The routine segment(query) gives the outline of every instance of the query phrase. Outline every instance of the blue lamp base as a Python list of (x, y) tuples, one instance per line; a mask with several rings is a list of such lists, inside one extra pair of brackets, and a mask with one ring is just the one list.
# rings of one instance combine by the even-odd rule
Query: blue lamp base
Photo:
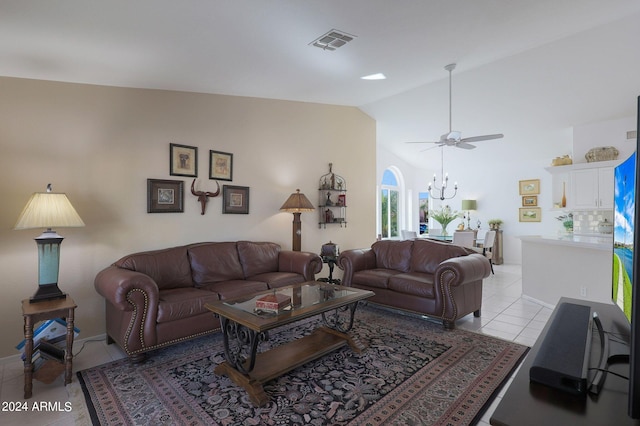
[(54, 231), (49, 229), (35, 239), (38, 247), (38, 261), (39, 271), (38, 275), (39, 281), (38, 289), (34, 295), (30, 300), (30, 303), (34, 303), (49, 300), (66, 298), (66, 294), (60, 290), (57, 283), (58, 281), (59, 259), (60, 247), (63, 238)]

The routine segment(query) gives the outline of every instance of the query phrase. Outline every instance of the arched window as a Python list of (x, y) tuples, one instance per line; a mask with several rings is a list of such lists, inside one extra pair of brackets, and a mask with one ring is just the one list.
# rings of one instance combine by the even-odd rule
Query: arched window
[(382, 238), (390, 238), (399, 237), (400, 233), (399, 229), (400, 227), (399, 221), (401, 216), (400, 205), (400, 187), (398, 183), (399, 179), (395, 172), (390, 169), (386, 169), (383, 174), (380, 198), (380, 223), (381, 229), (379, 230)]

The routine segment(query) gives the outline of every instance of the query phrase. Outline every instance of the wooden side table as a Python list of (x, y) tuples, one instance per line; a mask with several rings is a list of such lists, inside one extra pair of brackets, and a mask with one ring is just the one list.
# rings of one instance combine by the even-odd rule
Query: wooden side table
[(65, 385), (71, 383), (72, 379), (72, 367), (74, 331), (74, 311), (77, 306), (71, 297), (68, 296), (64, 299), (60, 299), (30, 303), (29, 299), (22, 300), (22, 309), (24, 320), (25, 348), (24, 373), (25, 378), (24, 393), (25, 400), (32, 397), (32, 388), (33, 366), (32, 362), (33, 348), (33, 326), (40, 321), (58, 318), (64, 318), (67, 324), (66, 343), (66, 347), (64, 363), (65, 367)]

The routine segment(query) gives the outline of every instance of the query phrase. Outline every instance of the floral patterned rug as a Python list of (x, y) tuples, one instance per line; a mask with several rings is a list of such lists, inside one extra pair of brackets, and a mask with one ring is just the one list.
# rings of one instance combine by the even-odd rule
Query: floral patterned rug
[[(212, 369), (224, 360), (221, 335), (216, 334), (153, 352), (143, 364), (132, 365), (125, 359), (77, 372), (93, 425), (391, 425), (466, 425), (476, 423), (497, 393), (527, 352), (527, 347), (488, 336), (459, 330), (444, 330), (440, 323), (367, 305), (358, 309), (352, 334), (368, 347), (362, 354), (356, 354), (347, 346), (296, 369), (264, 386), (272, 401), (263, 407), (253, 407), (244, 391), (228, 379), (214, 374)], [(319, 325), (319, 317), (271, 331), (269, 340), (262, 343), (260, 349), (264, 350), (310, 333)]]

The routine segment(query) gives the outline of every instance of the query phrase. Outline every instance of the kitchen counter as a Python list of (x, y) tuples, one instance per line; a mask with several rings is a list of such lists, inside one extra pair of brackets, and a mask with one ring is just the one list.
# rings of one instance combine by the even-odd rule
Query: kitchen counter
[(541, 244), (548, 244), (575, 247), (579, 247), (600, 250), (612, 251), (613, 245), (613, 234), (565, 234), (563, 235), (523, 236), (519, 237), (520, 240), (524, 242), (526, 241)]
[(520, 236), (522, 244), (522, 289), (524, 295), (554, 307), (562, 296), (605, 303), (610, 303), (611, 297), (613, 238), (612, 234), (584, 234), (580, 235)]

